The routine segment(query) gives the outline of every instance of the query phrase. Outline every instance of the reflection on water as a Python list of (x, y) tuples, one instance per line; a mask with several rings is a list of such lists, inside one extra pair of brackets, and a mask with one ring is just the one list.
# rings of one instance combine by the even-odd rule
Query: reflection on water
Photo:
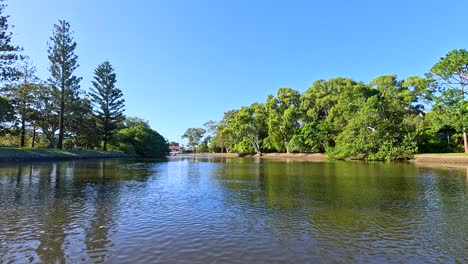
[(468, 246), (468, 185), (466, 168), (442, 168), (420, 167), (410, 164), (395, 164), (348, 162), (287, 162), (242, 158), (229, 158), (174, 157), (162, 162), (111, 160), (21, 164), (0, 164), (0, 262), (39, 262), (43, 263), (66, 262), (122, 263), (140, 262), (258, 262), (466, 262)]

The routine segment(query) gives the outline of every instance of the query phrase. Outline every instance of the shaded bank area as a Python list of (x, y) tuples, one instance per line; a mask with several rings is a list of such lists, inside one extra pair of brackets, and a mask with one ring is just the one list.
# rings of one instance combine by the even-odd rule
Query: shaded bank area
[(23, 161), (35, 161), (58, 160), (88, 159), (100, 159), (123, 158), (139, 158), (139, 155), (132, 155), (123, 153), (115, 152), (108, 152), (93, 150), (63, 150), (57, 149), (35, 148), (26, 148), (4, 147), (0, 147), (0, 162)]

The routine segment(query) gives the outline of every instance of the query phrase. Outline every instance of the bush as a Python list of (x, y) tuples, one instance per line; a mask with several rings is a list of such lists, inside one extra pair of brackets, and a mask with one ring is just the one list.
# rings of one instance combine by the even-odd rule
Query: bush
[(168, 151), (168, 144), (166, 140), (158, 133), (150, 128), (149, 125), (143, 122), (139, 122), (129, 127), (124, 128), (118, 131), (115, 135), (115, 141), (118, 145), (120, 150), (130, 154), (137, 154), (146, 157), (161, 157), (167, 155)]
[(63, 148), (69, 150), (73, 149), (74, 147), (74, 141), (71, 139), (65, 139), (63, 142)]
[(134, 146), (130, 144), (126, 144), (120, 143), (122, 144), (119, 144), (118, 150), (123, 152), (127, 154), (136, 154), (136, 151), (135, 146)]

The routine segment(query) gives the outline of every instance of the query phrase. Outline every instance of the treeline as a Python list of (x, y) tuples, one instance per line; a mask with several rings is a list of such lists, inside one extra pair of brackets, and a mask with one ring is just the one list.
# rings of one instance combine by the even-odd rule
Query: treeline
[(415, 153), (442, 152), (468, 152), (465, 129), (468, 125), (468, 105), (465, 100), (466, 93), (465, 87), (468, 83), (468, 52), (464, 49), (451, 51), (437, 62), (424, 77), (409, 77), (400, 81), (396, 75), (385, 75), (376, 78), (369, 83), (358, 82), (348, 78), (335, 78), (315, 81), (311, 87), (302, 93), (290, 88), (280, 88), (276, 95), (269, 95), (265, 101), (225, 112), (223, 119), (217, 122), (210, 121), (205, 124), (205, 128), (189, 128), (182, 137), (188, 139), (189, 145), (198, 151), (253, 153), (276, 152), (317, 152), (326, 153), (328, 157), (336, 159), (394, 160), (411, 158)]
[(48, 43), (48, 53), (50, 77), (46, 80), (40, 80), (36, 75), (36, 68), (23, 54), (23, 49), (11, 44), (12, 34), (9, 30), (8, 17), (4, 15), (5, 4), (0, 0), (0, 79), (2, 83), (0, 102), (0, 144), (4, 145), (24, 147), (29, 146), (33, 147), (101, 149), (105, 151), (109, 150), (149, 156), (161, 156), (167, 153), (167, 141), (159, 134), (150, 128), (147, 122), (138, 118), (129, 118), (124, 115), (125, 101), (121, 90), (116, 86), (117, 80), (115, 70), (108, 60), (98, 65), (94, 71), (94, 77), (88, 93), (81, 89), (80, 83), (82, 78), (76, 75), (75, 71), (79, 67), (78, 56), (75, 52), (77, 44), (73, 37), (73, 33), (68, 22), (63, 20), (54, 25), (52, 34)]

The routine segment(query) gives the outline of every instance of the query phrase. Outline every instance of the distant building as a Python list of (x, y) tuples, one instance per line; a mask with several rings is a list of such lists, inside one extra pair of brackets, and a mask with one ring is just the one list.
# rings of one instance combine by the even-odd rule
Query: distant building
[(169, 150), (171, 155), (180, 154), (181, 152), (181, 147), (179, 146), (169, 146)]

